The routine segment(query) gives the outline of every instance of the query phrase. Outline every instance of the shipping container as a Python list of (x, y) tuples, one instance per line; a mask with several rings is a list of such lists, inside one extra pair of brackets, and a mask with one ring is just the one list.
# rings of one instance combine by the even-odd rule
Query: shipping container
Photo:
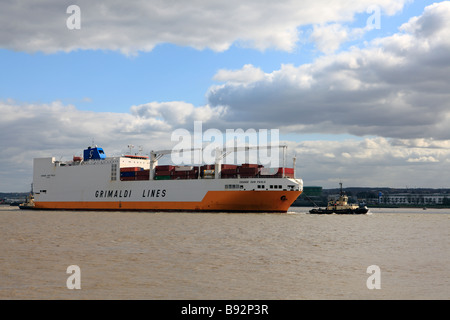
[(257, 164), (253, 164), (245, 163), (240, 166), (243, 168), (257, 168), (260, 166)]
[(175, 169), (175, 171), (179, 172), (186, 171), (190, 171), (194, 169), (194, 167), (192, 166), (176, 166)]
[(171, 178), (171, 176), (169, 175), (162, 175), (160, 176), (155, 176), (155, 180), (170, 180)]
[(150, 171), (148, 170), (144, 170), (140, 171), (136, 173), (136, 177), (139, 179), (140, 178), (149, 179), (150, 173)]
[[(292, 174), (294, 173), (294, 169), (292, 168), (284, 168), (285, 175), (287, 173)], [(278, 172), (276, 173), (283, 173), (283, 167), (279, 167), (281, 168), (278, 168)]]
[(221, 174), (221, 175), (234, 174), (234, 175), (237, 174), (237, 169), (235, 168), (233, 169), (222, 169)]
[(193, 176), (197, 176), (198, 173), (193, 171), (185, 171), (181, 172), (174, 172), (172, 175), (175, 177)]
[(155, 176), (170, 176), (172, 172), (173, 171), (157, 171), (156, 173), (155, 171)]
[(155, 167), (155, 172), (164, 171), (171, 171), (175, 169), (175, 166), (171, 165), (160, 165)]
[(121, 172), (120, 175), (122, 177), (135, 177), (136, 175), (136, 173), (134, 172), (129, 171), (131, 172)]
[(123, 176), (125, 177), (120, 177), (120, 180), (123, 181), (135, 181), (136, 179), (136, 177), (134, 176)]
[(222, 164), (221, 167), (222, 170), (229, 169), (235, 169), (239, 166), (235, 165), (227, 164)]
[(278, 168), (261, 168), (260, 170), (260, 174), (266, 176), (270, 176), (276, 174), (278, 172)]
[(260, 169), (257, 167), (241, 167), (237, 169), (237, 172), (240, 174), (254, 174), (252, 175), (258, 174)]
[(123, 172), (135, 172), (139, 171), (144, 170), (143, 168), (139, 167), (127, 167), (125, 168), (121, 168), (120, 171)]
[[(283, 174), (281, 173), (275, 173), (277, 174), (269, 175), (259, 175), (259, 177), (264, 178), (283, 178)], [(294, 174), (292, 173), (285, 173), (284, 177), (287, 178), (294, 178)]]

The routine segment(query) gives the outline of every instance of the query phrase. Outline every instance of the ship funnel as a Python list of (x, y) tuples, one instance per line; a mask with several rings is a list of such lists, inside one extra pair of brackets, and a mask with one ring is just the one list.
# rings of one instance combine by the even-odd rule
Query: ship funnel
[(93, 160), (101, 160), (106, 158), (106, 156), (102, 148), (100, 148), (96, 146), (97, 147), (88, 147), (88, 148), (84, 150), (84, 161)]

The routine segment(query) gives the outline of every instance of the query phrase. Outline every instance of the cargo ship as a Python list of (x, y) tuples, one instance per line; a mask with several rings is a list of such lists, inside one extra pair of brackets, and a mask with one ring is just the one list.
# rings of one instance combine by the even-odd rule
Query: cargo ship
[(303, 180), (295, 178), (295, 163), (293, 168), (282, 167), (274, 168), (266, 168), (262, 165), (246, 163), (240, 165), (222, 164), (225, 152), (216, 155), (216, 163), (193, 166), (158, 165), (158, 160), (163, 156), (169, 154), (171, 150), (151, 151), (150, 156), (132, 155), (125, 155), (107, 158), (102, 147), (90, 146), (85, 149), (82, 157), (74, 157), (69, 161), (56, 161), (55, 157), (37, 158), (33, 159), (33, 180), (32, 187), (33, 203), (22, 207), (27, 209), (52, 210), (113, 210), (166, 211), (221, 212), (286, 212), (303, 190)]

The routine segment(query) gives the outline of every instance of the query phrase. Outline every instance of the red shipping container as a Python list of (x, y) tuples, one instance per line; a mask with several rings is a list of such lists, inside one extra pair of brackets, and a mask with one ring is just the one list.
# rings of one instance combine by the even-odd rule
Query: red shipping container
[(121, 177), (120, 180), (123, 181), (135, 181), (136, 179), (136, 177), (132, 176), (134, 177)]
[(160, 166), (156, 166), (155, 169), (156, 172), (163, 171), (171, 171), (175, 169), (175, 166), (171, 165), (158, 165)]
[(227, 164), (222, 164), (221, 167), (222, 170), (227, 169), (235, 169), (239, 166), (235, 165)]
[(159, 171), (154, 173), (156, 174), (154, 175), (159, 176), (168, 176), (172, 174), (172, 171)]
[(222, 175), (225, 174), (236, 174), (237, 172), (237, 168), (233, 168), (235, 169), (222, 169), (221, 173)]
[(185, 175), (194, 174), (198, 172), (197, 170), (191, 170), (187, 171), (173, 171), (172, 174), (175, 175)]
[(241, 174), (257, 174), (259, 172), (259, 168), (251, 167), (244, 167), (242, 168), (238, 168), (238, 170), (237, 172)]
[(244, 163), (246, 164), (242, 164), (241, 167), (244, 168), (258, 168), (259, 165), (257, 164), (252, 164)]
[[(285, 174), (290, 173), (288, 174), (292, 174), (294, 173), (294, 169), (292, 168), (284, 168), (284, 170)], [(279, 167), (281, 168), (278, 168), (278, 172), (276, 173), (281, 173), (282, 175), (283, 171), (283, 167)]]
[(125, 168), (121, 168), (120, 171), (123, 172), (137, 172), (143, 170), (143, 168), (137, 167), (129, 167)]
[(140, 174), (136, 175), (137, 178), (142, 177), (149, 177), (150, 176), (148, 172), (147, 174)]

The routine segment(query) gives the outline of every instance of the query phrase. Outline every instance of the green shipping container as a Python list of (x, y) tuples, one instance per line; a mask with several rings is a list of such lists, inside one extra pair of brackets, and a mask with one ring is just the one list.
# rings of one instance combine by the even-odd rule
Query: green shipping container
[(163, 176), (155, 176), (155, 180), (170, 180), (171, 176), (167, 175)]

